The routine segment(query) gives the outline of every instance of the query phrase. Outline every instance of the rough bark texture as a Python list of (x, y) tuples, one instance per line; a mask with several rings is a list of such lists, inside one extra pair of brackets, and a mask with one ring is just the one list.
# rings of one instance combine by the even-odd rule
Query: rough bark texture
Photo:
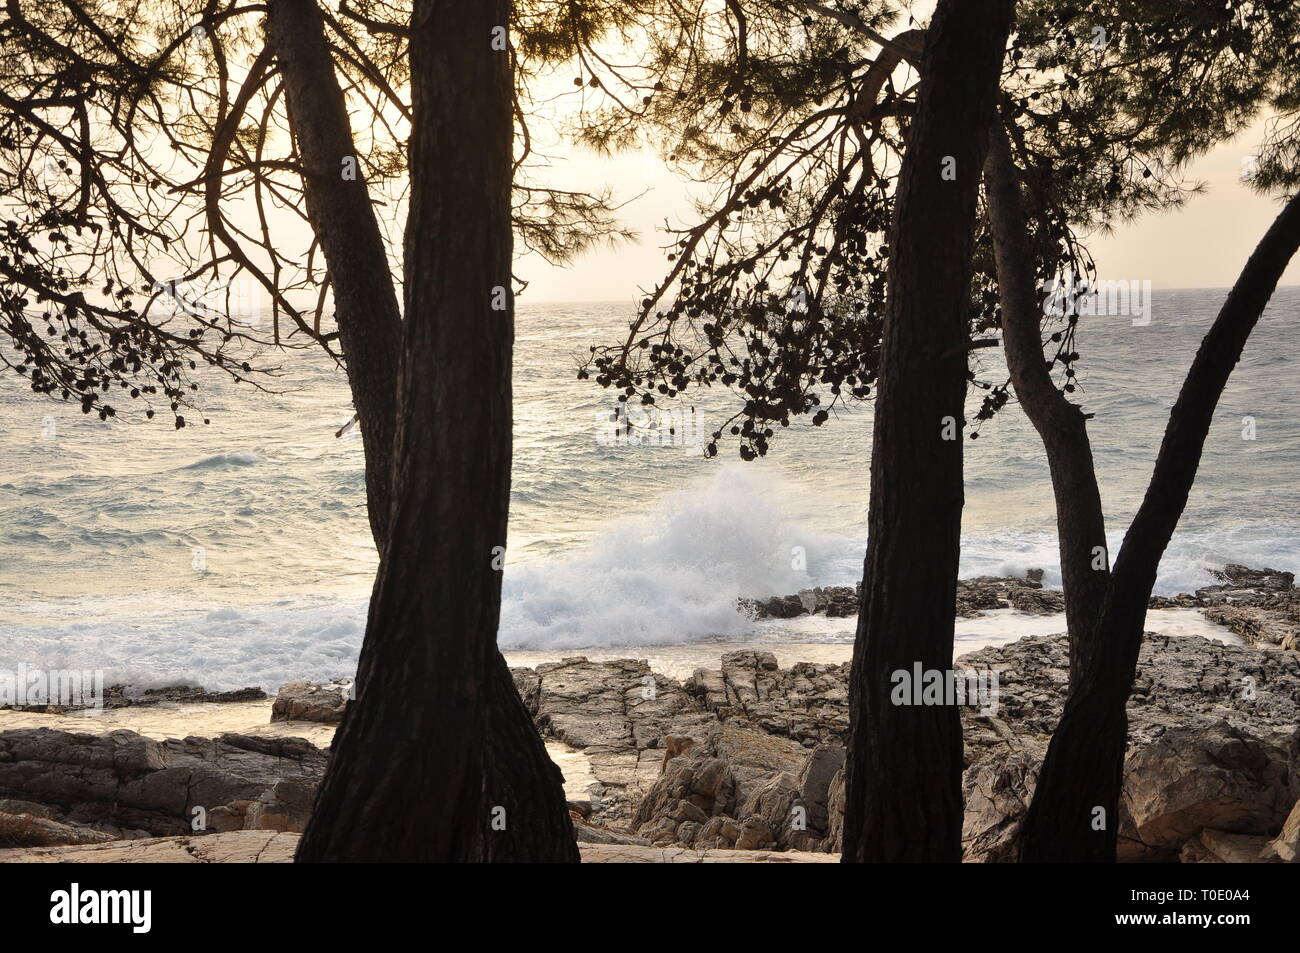
[(1027, 214), (1005, 129), (999, 121), (991, 127), (985, 169), (985, 189), (998, 275), (1004, 348), (1008, 369), (1019, 403), (1041, 438), (1048, 458), (1056, 506), (1059, 546), (1070, 649), (1071, 679), (1080, 677), (1103, 604), (1109, 577), (1108, 569), (1095, 569), (1094, 547), (1107, 547), (1104, 518), (1085, 418), (1079, 407), (1066, 399), (1054, 384), (1044, 358), (1040, 329), (1042, 314), (1036, 274), (1036, 258), (1029, 233)]
[(336, 736), (331, 764), (297, 855), (300, 861), (578, 860), (559, 773), (550, 761), (495, 647), (502, 581), (493, 550), (505, 545), (511, 462), (511, 354), (513, 339), (510, 206), (512, 113), (509, 53), (491, 49), (492, 29), (509, 24), (508, 0), (468, 4), (418, 0), (412, 15), (412, 188), (405, 254), (406, 298), (390, 531), (376, 583), (357, 679), (358, 693)]
[[(895, 706), (890, 701), (891, 672), (921, 667), (947, 672), (952, 664), (956, 583), (963, 499), (962, 446), (973, 226), (986, 136), (1014, 4), (1009, 0), (979, 3), (940, 0), (927, 34), (917, 114), (909, 133), (891, 236), (891, 266), (873, 436), (869, 536), (851, 682), (851, 726), (843, 857), (845, 861), (959, 861), (961, 854), (961, 729), (957, 710), (951, 706)], [(955, 162), (955, 179), (943, 176), (950, 160)]]
[[(382, 552), (392, 503), (391, 480), (396, 415), (396, 376), (401, 344), (401, 316), (383, 240), (362, 173), (342, 91), (335, 73), (319, 7), (314, 0), (276, 0), (267, 7), (266, 34), (281, 70), (287, 112), (301, 160), (306, 209), (328, 266), (336, 312), (335, 316), (353, 398), (360, 422), (365, 456), (368, 508), (373, 534)], [(356, 177), (344, 178), (344, 161), (351, 158)]]
[(1071, 690), (1049, 749), (1022, 834), (1021, 861), (1113, 861), (1115, 857), (1118, 809), (1127, 726), (1126, 705), (1136, 671), (1148, 600), (1162, 556), (1187, 502), (1216, 405), (1250, 335), (1290, 260), (1300, 246), (1300, 198), (1291, 199), (1252, 254), (1199, 349), (1171, 414), (1148, 490), (1115, 561), (1092, 657)]

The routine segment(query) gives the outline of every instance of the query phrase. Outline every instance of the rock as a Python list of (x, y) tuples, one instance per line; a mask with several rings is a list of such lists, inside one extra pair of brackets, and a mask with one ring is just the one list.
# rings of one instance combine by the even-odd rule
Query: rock
[(300, 832), (304, 831), (312, 810), (318, 782), (314, 779), (289, 778), (278, 781), (255, 800), (250, 802), (246, 811), (243, 829)]
[(1262, 854), (1265, 859), (1275, 859), (1288, 863), (1300, 863), (1300, 800), (1297, 800), (1287, 817), (1279, 834), (1267, 845)]
[(702, 709), (714, 713), (723, 720), (738, 720), (766, 733), (790, 738), (809, 746), (827, 742), (843, 743), (848, 731), (847, 686), (849, 664), (797, 663), (788, 670), (780, 670), (773, 654), (765, 652), (743, 651), (723, 654), (721, 671), (698, 669), (683, 685), (684, 691), (697, 700)]
[(23, 813), (18, 814), (0, 813), (0, 847), (40, 847), (69, 844), (74, 845), (106, 842), (114, 839), (113, 835), (81, 826), (65, 824), (45, 817)]
[(1130, 753), (1126, 763), (1123, 806), (1131, 826), (1128, 836), (1152, 852), (1166, 851), (1174, 856), (1190, 838), (1207, 829), (1236, 834), (1271, 835), (1280, 829), (1299, 793), (1290, 775), (1291, 761), (1300, 742), (1300, 730), (1261, 738), (1221, 721), (1209, 725), (1173, 728), (1156, 741)]
[[(82, 711), (93, 708), (108, 710), (155, 705), (162, 703), (228, 703), (252, 701), (264, 699), (266, 695), (262, 688), (252, 687), (223, 692), (209, 692), (198, 686), (170, 686), (138, 690), (135, 686), (118, 684), (102, 688), (101, 697), (92, 704), (56, 704), (0, 705), (0, 710), (10, 710), (57, 715)], [(94, 694), (92, 686), (86, 685), (83, 690), (88, 694)]]
[(805, 782), (811, 798), (825, 800), (830, 781), (827, 771), (838, 763), (832, 752), (820, 754), (810, 772), (806, 767), (810, 752), (793, 741), (725, 723), (712, 726), (707, 736), (680, 756), (671, 760), (637, 807), (632, 825), (637, 834), (657, 844), (675, 843), (694, 846), (757, 849), (787, 844), (794, 829), (792, 806), (801, 798)]
[(306, 817), (302, 802), (308, 806), (326, 765), (326, 754), (302, 739), (223, 734), (216, 739), (191, 738), (159, 742), (124, 729), (97, 736), (42, 728), (0, 731), (0, 795), (44, 805), (49, 819), (122, 837), (192, 834), (195, 821), (211, 821), (211, 831), (244, 828), (249, 807), (258, 803), (266, 824), (286, 823), (300, 826)]
[(1262, 593), (1287, 591), (1294, 588), (1294, 574), (1267, 568), (1256, 570), (1237, 564), (1229, 563), (1222, 570), (1210, 569), (1210, 573), (1222, 582), (1218, 585), (1203, 588), (1196, 591), (1197, 598), (1209, 601), (1218, 598), (1228, 598), (1240, 602)]
[[(1121, 860), (1173, 860), (1183, 845), (1206, 827), (1253, 835), (1275, 834), (1296, 795), (1290, 793), (1298, 768), (1287, 768), (1290, 740), (1300, 719), (1300, 662), (1291, 653), (1267, 652), (1200, 639), (1147, 633), (1140, 655), (1136, 682), (1128, 705), (1129, 741), (1120, 834)], [(999, 696), (996, 714), (989, 718), (967, 708), (962, 709), (967, 767), (963, 780), (966, 800), (963, 834), (965, 860), (999, 862), (1009, 860), (1051, 733), (1059, 719), (1068, 682), (1067, 640), (1054, 635), (964, 655), (957, 665), (999, 671)]]
[(579, 845), (583, 863), (833, 863), (838, 862), (838, 855), (792, 851), (741, 850), (735, 849), (691, 849), (679, 847), (648, 847), (593, 845)]
[(1230, 564), (1222, 570), (1210, 570), (1221, 583), (1197, 590), (1195, 598), (1203, 607), (1203, 614), (1212, 621), (1227, 627), (1251, 644), (1261, 643), (1275, 645), (1287, 650), (1300, 650), (1300, 591), (1295, 590), (1293, 574), (1270, 569), (1255, 570), (1236, 564)]
[(1011, 606), (1020, 611), (1037, 615), (1047, 615), (1065, 612), (1064, 592), (1058, 590), (1045, 590), (1040, 588), (1022, 587), (1014, 587), (1007, 590), (1006, 597)]
[(293, 681), (282, 685), (273, 702), (271, 721), (306, 721), (330, 724), (340, 724), (351, 689), (350, 683), (337, 683), (318, 685), (305, 681)]
[(609, 828), (626, 823), (642, 794), (661, 773), (668, 745), (686, 746), (703, 727), (718, 720), (684, 692), (678, 682), (652, 672), (644, 660), (621, 660), (596, 663), (580, 657), (512, 671), (517, 684), (525, 684), (534, 700), (530, 706), (542, 734), (583, 752), (598, 783), (590, 796), (592, 820)]
[[(1011, 607), (1038, 614), (1049, 614), (1063, 611), (1063, 594), (1059, 591), (1042, 591), (1043, 569), (1030, 569), (1025, 578), (1011, 577), (979, 577), (958, 582), (956, 599), (957, 615), (965, 617), (980, 615), (987, 610)], [(753, 617), (785, 619), (807, 614), (822, 615), (830, 617), (848, 617), (857, 615), (861, 584), (856, 587), (830, 587), (806, 589), (792, 595), (739, 600), (739, 609)]]
[(1244, 834), (1237, 834), (1207, 829), (1185, 843), (1179, 853), (1179, 860), (1184, 863), (1252, 863), (1261, 862), (1261, 852), (1268, 842), (1268, 837)]
[(650, 846), (650, 842), (644, 839), (574, 821), (575, 840), (581, 844), (613, 844), (643, 846)]
[(1036, 784), (1043, 753), (1018, 751), (1004, 757), (984, 758), (963, 773), (965, 811), (963, 825), (963, 860), (967, 862), (1000, 863), (1015, 862), (1018, 848), (1018, 836)]
[(116, 840), (92, 845), (0, 850), (0, 863), (291, 863), (298, 841), (298, 834), (257, 831), (239, 831), (199, 836), (177, 836), (124, 841)]

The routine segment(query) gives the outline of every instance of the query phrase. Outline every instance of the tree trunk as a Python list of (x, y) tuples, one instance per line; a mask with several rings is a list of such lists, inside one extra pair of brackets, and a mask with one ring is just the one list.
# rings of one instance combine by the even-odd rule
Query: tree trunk
[(1217, 403), (1253, 329), (1300, 243), (1300, 198), (1292, 198), (1255, 249), (1201, 345), (1174, 405), (1147, 492), (1115, 561), (1093, 654), (1080, 681), (1072, 684), (1060, 723), (1053, 736), (1022, 834), (1021, 861), (1114, 861), (1126, 735), (1126, 704), (1136, 672), (1148, 601), (1162, 556), (1186, 504)]
[(914, 662), (946, 674), (951, 669), (963, 490), (962, 451), (974, 217), (986, 140), (1014, 4), (1011, 0), (981, 3), (940, 0), (927, 35), (917, 113), (908, 136), (891, 235), (891, 265), (874, 423), (868, 544), (850, 690), (851, 729), (843, 861), (958, 861), (961, 854), (961, 729), (957, 709), (950, 705), (897, 706), (891, 703), (891, 673), (912, 670)]
[(1036, 272), (1036, 258), (1030, 237), (1024, 202), (1006, 131), (1000, 121), (990, 127), (990, 143), (985, 165), (985, 189), (998, 276), (1004, 349), (1009, 371), (1018, 400), (1042, 440), (1049, 463), (1057, 513), (1058, 538), (1067, 621), (1070, 638), (1070, 679), (1080, 678), (1105, 597), (1109, 576), (1107, 559), (1099, 569), (1094, 547), (1107, 547), (1104, 517), (1085, 418), (1079, 407), (1068, 400), (1054, 384), (1044, 358), (1040, 326), (1042, 315)]
[(391, 480), (396, 419), (396, 378), (401, 345), (401, 316), (383, 240), (357, 155), (343, 92), (337, 79), (316, 0), (276, 0), (267, 7), (266, 33), (281, 70), (287, 113), (300, 156), (306, 209), (329, 269), (339, 334), (354, 403), (358, 414), (365, 458), (368, 511), (374, 537), (382, 553), (392, 503)]
[[(509, 52), (492, 49), (493, 34), (509, 24), (508, 0), (463, 4), (416, 0), (410, 41), (412, 76), (411, 201), (405, 251), (406, 297), (390, 530), (376, 582), (357, 679), (358, 694), (336, 736), (331, 763), (298, 852), (298, 861), (466, 861), (579, 859), (559, 777), (515, 691), (495, 645), (500, 605), (500, 554), (506, 540), (511, 454), (511, 262), (512, 88)], [(528, 771), (510, 762), (520, 756)]]

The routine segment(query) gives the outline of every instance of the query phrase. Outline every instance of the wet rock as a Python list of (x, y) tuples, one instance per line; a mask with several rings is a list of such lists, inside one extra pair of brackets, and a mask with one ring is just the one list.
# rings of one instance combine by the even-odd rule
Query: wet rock
[(273, 702), (271, 721), (306, 721), (330, 724), (337, 724), (341, 722), (346, 704), (351, 692), (351, 683), (342, 682), (319, 685), (304, 681), (294, 681), (282, 685)]
[[(1003, 608), (1015, 608), (1036, 614), (1050, 614), (1063, 611), (1063, 594), (1059, 591), (1042, 590), (1043, 569), (1030, 569), (1024, 577), (979, 577), (957, 582), (956, 611), (962, 617), (978, 616), (985, 611)], [(808, 614), (832, 617), (849, 617), (857, 615), (861, 584), (854, 587), (829, 587), (806, 589), (796, 594), (758, 599), (740, 599), (740, 609), (756, 619), (786, 619)]]
[[(199, 686), (170, 686), (146, 689), (140, 689), (134, 686), (119, 684), (103, 688), (102, 695), (97, 705), (76, 704), (0, 705), (0, 710), (13, 710), (38, 713), (65, 714), (96, 708), (108, 710), (163, 704), (234, 703), (262, 700), (268, 696), (260, 687), (250, 687), (222, 692), (210, 692)], [(92, 686), (85, 684), (83, 690), (89, 694), (93, 691)]]

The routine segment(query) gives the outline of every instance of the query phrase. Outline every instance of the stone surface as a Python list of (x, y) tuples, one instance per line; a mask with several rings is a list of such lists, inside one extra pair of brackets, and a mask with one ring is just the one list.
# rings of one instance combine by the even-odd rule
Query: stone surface
[[(114, 710), (131, 707), (172, 704), (235, 703), (260, 700), (267, 697), (262, 688), (252, 687), (223, 692), (209, 692), (199, 686), (173, 686), (145, 689), (138, 689), (133, 686), (119, 684), (104, 687), (99, 707), (103, 710)], [(63, 714), (87, 710), (90, 706), (79, 704), (67, 705), (0, 705), (0, 710), (9, 710), (55, 714)]]
[(1268, 860), (1261, 854), (1269, 841), (1265, 836), (1239, 834), (1207, 829), (1187, 841), (1180, 850), (1179, 860), (1184, 863), (1255, 863)]
[[(978, 616), (988, 609), (1015, 608), (1036, 614), (1050, 614), (1064, 611), (1063, 593), (1042, 589), (1043, 570), (1031, 568), (1025, 577), (978, 577), (958, 582), (956, 599), (957, 615), (964, 617)], [(740, 608), (755, 618), (790, 618), (805, 614), (845, 617), (857, 615), (860, 588), (832, 587), (808, 589), (793, 595), (743, 599), (739, 600)]]
[(1266, 847), (1263, 852), (1264, 859), (1275, 859), (1289, 863), (1300, 863), (1300, 799), (1298, 799), (1289, 814), (1280, 832)]
[(290, 863), (300, 835), (265, 831), (241, 831), (199, 836), (181, 836), (110, 842), (94, 845), (0, 850), (0, 863)]
[(0, 731), (0, 796), (43, 805), (49, 819), (122, 838), (192, 834), (194, 821), (205, 813), (211, 830), (229, 830), (261, 825), (276, 829), (302, 824), (327, 760), (324, 752), (302, 739), (224, 734), (215, 739), (190, 738), (160, 742), (123, 729), (98, 736), (43, 728)]
[(1159, 739), (1129, 753), (1126, 765), (1123, 804), (1125, 835), (1155, 857), (1162, 851), (1172, 855), (1199, 832), (1209, 829), (1235, 834), (1272, 835), (1279, 830), (1300, 793), (1300, 779), (1290, 777), (1300, 731), (1272, 733), (1258, 736), (1223, 722), (1170, 729)]
[[(170, 837), (128, 841), (114, 841), (98, 845), (45, 848), (0, 849), (0, 863), (291, 863), (300, 835), (292, 833), (249, 831), (215, 834), (198, 837)], [(839, 858), (828, 854), (732, 850), (699, 851), (682, 848), (660, 848), (626, 844), (583, 844), (579, 848), (583, 863), (835, 863)]]
[[(1141, 651), (1136, 681), (1129, 705), (1129, 741), (1119, 835), (1121, 860), (1175, 860), (1184, 844), (1207, 826), (1235, 834), (1275, 834), (1296, 796), (1300, 777), (1294, 752), (1300, 715), (1300, 657), (1290, 653), (1227, 645), (1205, 639), (1147, 634)], [(1067, 644), (1063, 636), (1025, 640), (963, 656), (958, 665), (999, 671), (999, 704), (992, 718), (963, 708), (966, 747), (964, 847), (967, 861), (998, 862), (1009, 860), (1051, 733), (1060, 717), (1068, 675)]]
[(351, 688), (349, 683), (335, 683), (319, 685), (304, 681), (293, 681), (282, 685), (274, 700), (271, 721), (304, 721), (334, 724), (341, 722), (344, 710)]

